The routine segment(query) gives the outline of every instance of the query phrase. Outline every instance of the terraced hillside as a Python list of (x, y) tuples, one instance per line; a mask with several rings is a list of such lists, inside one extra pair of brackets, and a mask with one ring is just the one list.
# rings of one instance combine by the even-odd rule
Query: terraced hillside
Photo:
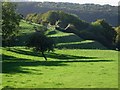
[[(107, 49), (107, 48), (98, 42), (97, 41), (89, 40), (85, 40), (72, 33), (67, 33), (56, 30), (55, 31), (52, 27), (47, 31), (47, 35), (55, 40), (56, 44), (57, 44), (56, 47), (56, 48), (60, 48), (75, 49)], [(27, 23), (24, 21), (22, 21), (21, 24), (20, 31), (20, 35), (18, 37), (18, 42), (16, 42), (16, 45), (21, 46), (25, 45), (25, 43), (24, 43), (27, 39), (29, 37), (30, 33), (35, 32), (33, 28), (35, 24), (32, 25)]]

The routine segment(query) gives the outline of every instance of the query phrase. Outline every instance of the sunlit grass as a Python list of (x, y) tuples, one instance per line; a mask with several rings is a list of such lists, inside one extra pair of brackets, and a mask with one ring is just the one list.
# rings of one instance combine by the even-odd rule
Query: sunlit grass
[(21, 27), (21, 34), (20, 34), (18, 46), (10, 47), (6, 47), (0, 48), (0, 51), (3, 56), (3, 87), (25, 88), (117, 88), (118, 86), (118, 51), (113, 50), (109, 50), (101, 44), (97, 42), (90, 40), (84, 40), (75, 35), (71, 33), (65, 33), (58, 31), (51, 30), (52, 32), (48, 32), (48, 36), (54, 39), (56, 43), (56, 47), (54, 52), (50, 52), (50, 53), (46, 52), (45, 55), (47, 56), (48, 60), (49, 61), (45, 61), (41, 54), (42, 53), (37, 53), (32, 51), (32, 49), (30, 49), (26, 48), (23, 42), (25, 41), (28, 36), (25, 34), (29, 34), (33, 32), (34, 32), (33, 25), (31, 25), (23, 21), (23, 22), (20, 23)]
[[(117, 87), (118, 74), (117, 73), (117, 61), (118, 57), (117, 55), (118, 51), (106, 50), (75, 50), (65, 49), (59, 50), (57, 48), (54, 54), (49, 53), (51, 54), (46, 53), (46, 54), (49, 58), (47, 63), (42, 56), (38, 54), (34, 55), (33, 56), (31, 51), (21, 47), (17, 48), (13, 47), (15, 48), (10, 48), (15, 50), (10, 50), (4, 49), (3, 52), (6, 56), (11, 56), (11, 59), (9, 58), (4, 59), (4, 61), (3, 65), (5, 69), (3, 69), (5, 73), (3, 73), (3, 79), (4, 79), (3, 83), (3, 87), (8, 86), (20, 88), (20, 87), (27, 88), (29, 87), (34, 88), (60, 88), (74, 88), (81, 87), (86, 88), (84, 87), (98, 88), (102, 87), (107, 88), (113, 87), (113, 88)], [(21, 53), (26, 52), (26, 54), (20, 54), (20, 52), (16, 53), (17, 50), (21, 50)], [(64, 57), (64, 55), (66, 56), (68, 57)]]

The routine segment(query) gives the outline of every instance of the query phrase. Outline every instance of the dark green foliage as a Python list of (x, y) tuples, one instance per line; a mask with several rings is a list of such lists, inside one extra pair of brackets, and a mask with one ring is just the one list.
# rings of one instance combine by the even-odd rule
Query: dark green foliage
[(48, 12), (43, 14), (41, 18), (41, 21), (45, 21), (50, 23), (51, 25), (55, 25), (56, 21), (59, 20), (60, 16), (59, 17), (59, 12), (52, 11), (48, 11)]
[(99, 42), (110, 49), (115, 49), (115, 41), (116, 33), (114, 29), (113, 30), (112, 26), (111, 26), (104, 20), (101, 19), (97, 20), (97, 21), (90, 24), (88, 25), (90, 26), (83, 29), (79, 28), (78, 30), (75, 25), (69, 24), (67, 27), (63, 28), (62, 29), (59, 25), (55, 28), (58, 30), (65, 32), (73, 33), (84, 39), (89, 40), (94, 40)]
[(106, 22), (106, 21), (102, 19), (98, 19), (98, 20), (92, 23), (92, 26), (91, 31), (94, 35), (96, 37), (93, 37), (104, 45), (108, 47), (109, 48), (115, 49), (115, 43), (116, 33), (113, 27)]
[(47, 27), (43, 25), (38, 25), (40, 26), (35, 27), (37, 26), (34, 26), (34, 30), (41, 33), (42, 34), (46, 34), (46, 31), (49, 29)]
[(71, 13), (78, 15), (81, 19), (86, 21), (88, 22), (92, 22), (99, 18), (99, 19), (103, 19), (103, 18), (109, 23), (115, 26), (119, 23), (117, 23), (118, 19), (118, 6), (105, 5), (93, 4), (81, 4), (69, 3), (65, 2), (67, 3), (51, 2), (22, 2), (20, 3), (19, 1), (18, 6), (18, 12), (22, 13), (25, 16), (30, 13), (44, 13), (51, 10), (62, 10), (66, 12)]
[(54, 49), (54, 45), (55, 45), (53, 40), (51, 38), (47, 37), (43, 34), (40, 32), (36, 32), (32, 34), (29, 39), (27, 43), (28, 48), (29, 47), (30, 47), (34, 48), (32, 49), (38, 52), (41, 52), (43, 56), (45, 59), (46, 60), (47, 60), (46, 56), (44, 54), (45, 51), (49, 51), (47, 52), (55, 50)]
[(59, 13), (59, 17), (61, 18), (57, 19), (61, 21), (61, 25), (59, 26), (64, 27), (68, 25), (68, 24), (72, 24), (76, 29), (80, 30), (88, 27), (89, 24), (86, 22), (82, 20), (79, 20), (81, 19), (77, 16), (69, 13), (66, 13), (62, 11), (58, 11)]
[(60, 24), (61, 27), (66, 27), (69, 23), (74, 25), (77, 29), (83, 29), (89, 26), (90, 25), (86, 22), (79, 19), (80, 18), (75, 15), (63, 12), (64, 11), (56, 11), (52, 10), (54, 11), (49, 11), (43, 14), (38, 14), (36, 15), (32, 14), (28, 14), (26, 18), (26, 20), (33, 21), (36, 23), (37, 21), (37, 23), (46, 24), (50, 23), (51, 25), (55, 25), (57, 21), (58, 21), (62, 22)]
[(106, 21), (101, 19), (102, 20), (97, 20), (97, 22), (101, 24), (101, 26), (105, 29), (101, 30), (104, 32), (102, 32), (105, 37), (112, 43), (116, 42), (115, 41), (116, 32), (115, 31), (112, 27), (112, 26), (107, 23)]
[(116, 47), (119, 51), (120, 49), (120, 26), (116, 27), (117, 36), (116, 37)]
[(26, 21), (36, 22), (35, 21), (35, 19), (32, 19), (38, 14), (35, 13), (31, 13), (33, 14), (28, 14), (26, 17)]
[[(115, 43), (116, 33), (114, 29), (113, 29), (111, 25), (109, 25), (106, 21), (102, 19), (98, 19), (97, 21), (90, 23), (88, 23), (79, 19), (80, 18), (75, 15), (63, 12), (64, 11), (48, 11), (48, 12), (41, 14), (41, 15), (38, 19), (41, 24), (46, 25), (55, 25), (55, 28), (60, 31), (69, 33), (73, 33), (84, 39), (91, 40), (95, 40), (101, 43), (105, 46), (111, 49), (115, 49)], [(33, 18), (36, 18), (37, 20), (37, 15)]]
[(18, 32), (18, 28), (21, 17), (20, 15), (15, 12), (16, 6), (15, 4), (8, 2), (3, 2), (2, 5), (2, 36), (3, 46), (6, 45), (11, 45), (12, 41), (14, 41), (14, 38)]
[(42, 14), (35, 14), (35, 15), (32, 19), (33, 22), (36, 23), (40, 24), (40, 23), (41, 19), (40, 21), (41, 17)]

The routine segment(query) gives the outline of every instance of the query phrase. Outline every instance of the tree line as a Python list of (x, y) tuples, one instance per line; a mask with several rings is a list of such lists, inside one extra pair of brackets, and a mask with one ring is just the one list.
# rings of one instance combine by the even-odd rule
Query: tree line
[[(115, 28), (114, 28), (108, 23), (103, 19), (99, 19), (94, 22), (89, 23), (83, 20), (82, 20), (76, 15), (68, 13), (66, 13), (63, 11), (57, 11), (53, 10), (42, 14), (32, 13), (33, 14), (28, 14), (26, 17), (26, 21), (33, 22), (31, 23), (36, 23), (46, 25), (56, 25), (56, 22), (58, 27), (55, 28), (58, 30), (59, 30), (70, 33), (73, 33), (84, 39), (95, 40), (101, 43), (105, 46), (109, 48), (110, 49), (115, 49), (116, 47), (116, 37), (118, 33), (117, 33)], [(57, 23), (58, 22), (60, 23)]]
[(92, 22), (96, 20), (97, 19), (103, 19), (103, 18), (109, 23), (114, 26), (116, 26), (118, 23), (118, 6), (105, 5), (93, 4), (82, 4), (72, 3), (68, 3), (52, 2), (27, 2), (21, 3), (23, 2), (19, 3), (21, 2), (17, 3), (18, 7), (17, 8), (17, 12), (21, 13), (22, 14), (26, 17), (27, 14), (32, 13), (41, 13), (41, 14), (51, 10), (62, 10), (62, 11), (70, 13), (75, 14), (80, 17), (81, 20), (84, 20), (88, 22)]

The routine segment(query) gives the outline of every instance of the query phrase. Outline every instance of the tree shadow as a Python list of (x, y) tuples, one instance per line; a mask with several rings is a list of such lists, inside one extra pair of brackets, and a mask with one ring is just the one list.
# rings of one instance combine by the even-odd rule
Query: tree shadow
[[(56, 49), (57, 48), (60, 49), (64, 48), (71, 49), (95, 49), (108, 50), (107, 48), (102, 45), (97, 43), (97, 44), (96, 46), (96, 42), (81, 43), (79, 44), (65, 44), (66, 43), (76, 42), (80, 42), (85, 40), (81, 38), (76, 35), (68, 35), (66, 36), (52, 37), (51, 38), (55, 41), (56, 45)], [(16, 39), (12, 46), (25, 46), (27, 41), (31, 34), (31, 33), (26, 34), (28, 33), (26, 33), (21, 35), (17, 37), (16, 38)], [(49, 33), (47, 34), (51, 34), (56, 33), (52, 31)], [(64, 45), (57, 45), (58, 44), (60, 43), (64, 43), (64, 44)]]
[(53, 35), (57, 33), (55, 30), (53, 31), (51, 31), (46, 34), (48, 35)]
[(3, 65), (2, 69), (2, 73), (31, 73), (29, 70), (29, 69), (22, 68), (24, 65), (25, 67), (30, 66), (69, 66), (70, 63), (76, 63), (74, 62), (80, 63), (85, 62), (83, 63), (92, 62), (110, 62), (114, 60), (80, 60), (74, 61), (76, 60), (72, 60), (68, 61), (70, 60), (64, 61), (29, 61), (31, 60), (26, 61), (26, 62), (22, 60), (22, 63), (21, 60), (16, 61), (18, 62), (4, 62), (2, 63)]
[(56, 48), (60, 49), (64, 48), (71, 49), (95, 49), (108, 50), (108, 48), (107, 48), (101, 44), (96, 41), (92, 42), (83, 43), (75, 44), (65, 44), (68, 43), (74, 42), (72, 43), (77, 42), (85, 41), (85, 40), (81, 38), (76, 35), (69, 35), (67, 36), (54, 37), (50, 37), (57, 43), (55, 44), (64, 43), (63, 45), (56, 45)]
[(80, 42), (84, 40), (79, 37), (75, 35), (67, 35), (69, 36), (65, 36), (55, 37), (50, 37), (54, 40), (55, 40), (56, 43), (65, 43), (76, 42)]
[(10, 55), (10, 59), (8, 55), (7, 58), (5, 55), (6, 58), (3, 59), (7, 59), (12, 60), (7, 62), (3, 61), (2, 64), (2, 73), (32, 73), (28, 70), (30, 69), (21, 68), (23, 67), (26, 66), (24, 67), (31, 66), (69, 66), (71, 62), (72, 63), (79, 62), (77, 63), (84, 62), (84, 63), (91, 62), (111, 62), (114, 60), (91, 60), (93, 59), (85, 60), (80, 60), (82, 59), (76, 60), (66, 60), (52, 61), (36, 61), (25, 59), (18, 58), (12, 57)]
[(15, 40), (11, 46), (11, 47), (16, 46), (26, 46), (26, 43), (32, 33), (22, 33), (22, 34), (16, 37), (15, 36)]
[(3, 62), (2, 65), (3, 65), (2, 68), (2, 73), (31, 73), (28, 71), (29, 70), (21, 67), (26, 66), (24, 67), (28, 66), (63, 66), (67, 65), (56, 61), (49, 62), (51, 61), (45, 62), (47, 61), (29, 61), (31, 60), (26, 61), (26, 62), (20, 59), (21, 60), (19, 60), (15, 62)]
[[(53, 60), (49, 61), (39, 60), (41, 61), (37, 60), (36, 61), (34, 60), (19, 58), (17, 58), (13, 56), (4, 55), (4, 54), (2, 55), (3, 59), (2, 66), (2, 72), (5, 73), (31, 73), (29, 69), (24, 68), (22, 67), (33, 66), (31, 67), (36, 66), (69, 66), (71, 62), (72, 63), (78, 62), (79, 63), (85, 62), (83, 63), (96, 62), (111, 62), (114, 60), (98, 60), (94, 58), (98, 58), (96, 57), (87, 57), (79, 56), (69, 55), (63, 54), (50, 53), (50, 54), (46, 56), (53, 59)], [(16, 53), (27, 55), (28, 54), (34, 56), (32, 52), (25, 51), (21, 50), (16, 50)], [(60, 60), (53, 61), (55, 59), (59, 59)], [(37, 54), (36, 55), (37, 57)]]
[(64, 54), (51, 53), (50, 53), (46, 55), (47, 57), (57, 59), (64, 60), (75, 59), (73, 60), (80, 59), (94, 59), (99, 57), (91, 57), (81, 56), (77, 56)]
[(95, 42), (87, 42), (87, 43), (73, 44), (69, 44), (57, 45), (56, 48), (60, 49), (64, 48), (69, 49), (95, 49), (108, 50), (108, 49), (99, 44)]
[(5, 62), (14, 62), (20, 60), (22, 63), (22, 61), (26, 61), (30, 59), (17, 58), (13, 56), (9, 56), (4, 54), (2, 54), (2, 61)]
[(13, 57), (15, 56), (11, 56), (5, 55), (3, 53), (2, 57), (3, 61), (2, 59), (2, 73), (31, 73), (25, 70), (27, 69), (24, 69), (20, 66), (64, 66), (65, 64), (54, 62), (48, 62), (50, 61), (47, 62), (43, 60), (44, 61), (36, 61), (28, 59), (19, 58)]
[[(99, 57), (92, 57), (80, 56), (70, 55), (64, 54), (60, 54), (52, 52), (49, 53), (46, 53), (47, 58), (58, 59), (62, 59), (60, 60), (68, 59), (66, 60), (71, 59), (76, 59), (74, 60), (79, 59), (95, 59)], [(32, 56), (43, 57), (41, 53), (39, 53), (28, 51), (20, 50), (13, 48), (15, 49), (10, 49), (9, 51), (21, 54), (28, 55)]]
[(15, 53), (27, 55), (34, 56), (42, 57), (42, 54), (40, 53), (38, 53), (34, 51), (27, 51), (21, 50), (14, 48), (10, 49), (7, 51), (15, 52)]

